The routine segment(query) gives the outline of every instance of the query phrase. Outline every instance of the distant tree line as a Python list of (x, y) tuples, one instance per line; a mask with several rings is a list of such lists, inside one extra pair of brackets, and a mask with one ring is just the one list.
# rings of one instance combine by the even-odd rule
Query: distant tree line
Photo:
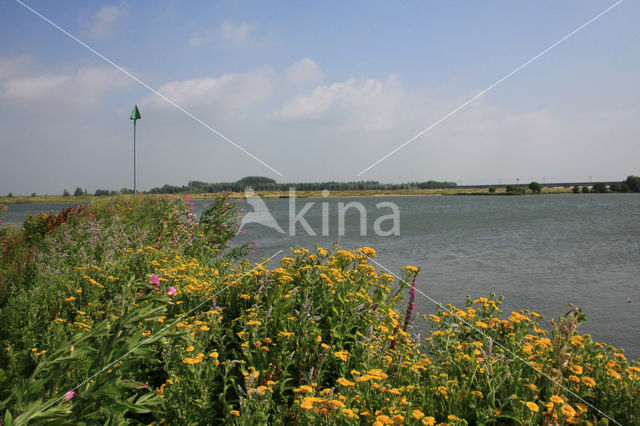
[(572, 192), (575, 193), (597, 193), (618, 192), (622, 193), (633, 192), (637, 193), (640, 192), (640, 177), (636, 176), (628, 176), (625, 181), (618, 183), (614, 183), (607, 187), (604, 183), (600, 182), (594, 183), (591, 187), (585, 186), (581, 187), (577, 185), (573, 187)]
[(147, 192), (158, 194), (193, 193), (207, 193), (220, 192), (224, 190), (238, 192), (244, 191), (247, 186), (257, 191), (286, 191), (291, 187), (295, 187), (297, 191), (314, 190), (327, 190), (331, 191), (352, 190), (390, 190), (413, 189), (430, 189), (453, 188), (458, 185), (453, 182), (440, 182), (434, 181), (405, 183), (401, 184), (387, 184), (374, 181), (335, 182), (337, 181), (323, 182), (279, 183), (268, 177), (250, 176), (241, 179), (236, 182), (216, 183), (211, 183), (199, 181), (189, 181), (188, 185), (182, 186), (167, 185), (153, 188)]

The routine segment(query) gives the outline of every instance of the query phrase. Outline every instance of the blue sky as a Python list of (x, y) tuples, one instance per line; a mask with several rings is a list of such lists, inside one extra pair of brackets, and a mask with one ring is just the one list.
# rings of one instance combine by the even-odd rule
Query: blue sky
[(277, 170), (281, 177), (205, 128), (14, 1), (0, 2), (0, 182), (0, 193), (60, 193), (64, 190), (132, 187), (132, 129), (127, 117), (135, 102), (144, 116), (138, 127), (138, 183), (143, 190), (166, 183), (184, 185), (188, 180), (233, 181), (247, 175), (266, 175), (281, 181), (376, 180), (391, 182), (449, 180), (467, 184), (538, 180), (612, 180), (640, 173), (640, 88), (638, 82), (640, 66), (640, 3), (627, 0), (423, 136), (360, 176), (356, 174), (609, 6), (610, 1), (362, 2), (62, 2), (26, 1), (29, 5)]

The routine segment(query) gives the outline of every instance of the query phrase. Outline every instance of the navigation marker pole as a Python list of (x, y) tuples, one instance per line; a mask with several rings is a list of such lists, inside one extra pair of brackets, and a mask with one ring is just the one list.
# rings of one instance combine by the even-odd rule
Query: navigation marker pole
[(134, 144), (133, 157), (133, 168), (134, 190), (134, 196), (138, 195), (137, 194), (136, 177), (136, 123), (138, 119), (141, 119), (141, 115), (136, 104), (134, 107), (130, 116), (130, 120), (133, 120), (133, 124), (134, 136), (133, 140)]

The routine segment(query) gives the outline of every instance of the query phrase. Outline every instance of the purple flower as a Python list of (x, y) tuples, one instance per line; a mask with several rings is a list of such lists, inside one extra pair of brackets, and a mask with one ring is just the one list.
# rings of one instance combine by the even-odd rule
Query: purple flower
[(170, 296), (174, 296), (177, 292), (176, 288), (175, 288), (171, 286), (169, 287), (168, 288), (168, 295)]
[(159, 277), (155, 274), (151, 274), (150, 281), (151, 279), (151, 284), (156, 285), (154, 286), (159, 286), (160, 284)]
[(416, 282), (415, 280), (411, 282), (411, 287), (409, 291), (409, 301), (407, 305), (403, 330), (406, 331), (412, 320), (413, 313), (415, 308), (416, 290)]
[(71, 391), (66, 392), (64, 396), (65, 401), (70, 401), (75, 395), (75, 391), (73, 390), (69, 390)]

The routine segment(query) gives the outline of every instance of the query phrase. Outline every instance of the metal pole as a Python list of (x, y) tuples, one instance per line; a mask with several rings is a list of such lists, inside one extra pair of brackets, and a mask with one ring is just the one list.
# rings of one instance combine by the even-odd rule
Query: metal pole
[(134, 196), (137, 196), (136, 177), (136, 121), (138, 121), (134, 119), (133, 121), (134, 129), (134, 154), (133, 158), (134, 162), (133, 167), (134, 165)]

